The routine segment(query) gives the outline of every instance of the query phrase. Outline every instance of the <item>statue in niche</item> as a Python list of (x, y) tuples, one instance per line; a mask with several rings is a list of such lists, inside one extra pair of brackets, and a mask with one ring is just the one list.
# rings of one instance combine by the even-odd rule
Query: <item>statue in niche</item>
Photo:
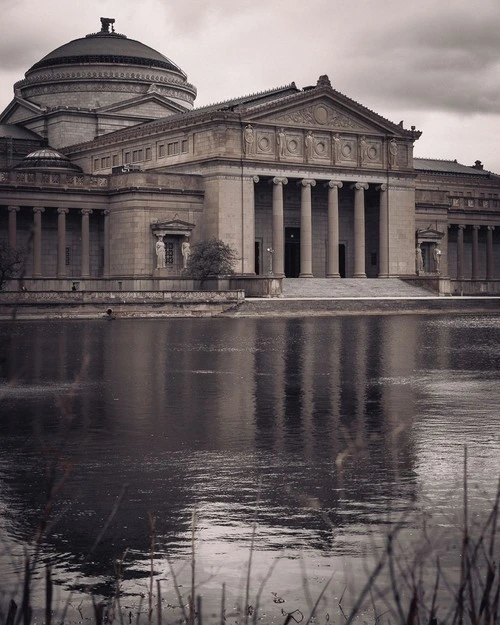
[(396, 140), (396, 139), (392, 138), (389, 144), (389, 163), (391, 168), (395, 168), (397, 161), (398, 150), (398, 146)]
[(157, 260), (157, 269), (165, 268), (166, 264), (166, 259), (165, 244), (163, 241), (163, 237), (157, 239), (155, 248), (156, 252)]
[(341, 141), (339, 133), (336, 133), (333, 138), (333, 160), (334, 164), (340, 162), (341, 158)]
[(433, 250), (433, 256), (435, 268), (435, 270), (438, 274), (440, 272), (440, 268), (441, 256), (442, 253), (436, 243), (436, 245)]
[(244, 142), (243, 148), (246, 155), (252, 154), (254, 145), (254, 129), (250, 124), (245, 127), (243, 134)]
[(366, 138), (367, 137), (363, 136), (360, 139), (359, 147), (360, 161), (360, 165), (364, 164), (366, 162), (367, 154), (367, 145)]
[(313, 135), (311, 131), (308, 131), (308, 132), (305, 138), (305, 146), (306, 160), (309, 161), (312, 159), (313, 155), (313, 146), (314, 140)]
[(418, 244), (416, 248), (416, 272), (419, 273), (423, 271), (424, 267), (423, 257), (422, 250), (420, 246), (420, 244)]
[(277, 136), (278, 156), (281, 158), (285, 156), (286, 142), (286, 135), (284, 129), (285, 128), (280, 128), (277, 134)]
[(181, 251), (183, 259), (183, 268), (186, 269), (189, 258), (191, 254), (190, 243), (188, 239), (186, 238), (183, 242), (181, 246)]

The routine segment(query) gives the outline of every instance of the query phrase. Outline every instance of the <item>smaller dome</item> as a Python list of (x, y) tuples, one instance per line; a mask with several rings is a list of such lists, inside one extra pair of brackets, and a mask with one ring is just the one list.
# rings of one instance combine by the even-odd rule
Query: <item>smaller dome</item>
[(25, 156), (22, 161), (15, 166), (14, 169), (25, 170), (40, 169), (75, 172), (81, 173), (82, 169), (70, 161), (68, 157), (57, 151), (51, 148), (43, 148), (34, 151)]

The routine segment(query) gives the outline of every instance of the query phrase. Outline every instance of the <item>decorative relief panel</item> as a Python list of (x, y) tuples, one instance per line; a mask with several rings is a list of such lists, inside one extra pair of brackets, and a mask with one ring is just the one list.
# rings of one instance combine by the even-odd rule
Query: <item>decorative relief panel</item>
[(338, 129), (369, 130), (369, 128), (362, 122), (336, 110), (329, 105), (321, 103), (322, 104), (315, 104), (298, 109), (281, 112), (269, 118), (269, 121), (273, 121), (279, 123), (307, 126), (320, 126)]
[(330, 160), (331, 148), (331, 143), (329, 135), (314, 135), (313, 152), (313, 158), (323, 160)]
[(357, 141), (356, 137), (345, 138), (341, 137), (339, 147), (339, 159), (335, 162), (342, 163), (348, 163), (350, 164), (357, 163), (358, 159)]
[(303, 147), (303, 138), (301, 134), (297, 133), (293, 133), (288, 132), (286, 135), (286, 143), (285, 156), (296, 157), (302, 157), (304, 152)]
[(257, 131), (256, 148), (256, 154), (262, 154), (269, 155), (274, 154), (275, 150), (275, 145), (276, 141), (275, 134), (270, 131)]

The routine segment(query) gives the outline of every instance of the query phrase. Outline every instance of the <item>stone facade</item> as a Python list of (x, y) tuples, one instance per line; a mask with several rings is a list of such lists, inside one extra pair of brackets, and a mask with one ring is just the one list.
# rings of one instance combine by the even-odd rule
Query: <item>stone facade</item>
[[(183, 276), (181, 245), (187, 236), (192, 244), (216, 236), (236, 249), (238, 274), (283, 277), (387, 277), (452, 278), (462, 291), (466, 281), (495, 281), (500, 252), (500, 179), (477, 165), (468, 167), (452, 162), (413, 158), (413, 147), (421, 132), (394, 124), (333, 89), (327, 76), (321, 76), (315, 86), (300, 90), (293, 84), (191, 111), (196, 92), (182, 71), (167, 59), (134, 41), (130, 50), (152, 58), (124, 58), (117, 53), (127, 38), (107, 32), (64, 45), (37, 63), (16, 86), (16, 96), (1, 117), (5, 147), (0, 165), (0, 237), (27, 251), (26, 278), (58, 279), (66, 286), (68, 279), (127, 281), (140, 289), (141, 281), (158, 278), (155, 245), (159, 237), (166, 246), (161, 278)], [(81, 173), (45, 168), (29, 169), (21, 157), (33, 149), (36, 138), (58, 148)], [(68, 47), (92, 58), (92, 68), (62, 54)], [(8, 151), (9, 133), (16, 131), (15, 152)], [(109, 53), (102, 60), (92, 46)], [(145, 62), (157, 63), (159, 67), (146, 69)]]

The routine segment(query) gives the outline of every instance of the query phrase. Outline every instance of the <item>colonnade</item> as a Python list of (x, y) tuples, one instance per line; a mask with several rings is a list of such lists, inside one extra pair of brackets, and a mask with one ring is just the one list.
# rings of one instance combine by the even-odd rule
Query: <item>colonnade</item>
[[(43, 215), (46, 211), (45, 207), (32, 207), (33, 219), (32, 243), (33, 249), (33, 267), (32, 278), (38, 278), (44, 277), (42, 259)], [(57, 208), (57, 278), (67, 278), (66, 254), (67, 216), (71, 209), (67, 208)], [(90, 216), (94, 211), (88, 208), (76, 209), (81, 215), (81, 262), (79, 278), (89, 278), (91, 274), (90, 266)], [(17, 216), (22, 207), (16, 206), (8, 206), (9, 219), (8, 227), (9, 247), (17, 249)], [(105, 277), (109, 276), (110, 261), (109, 256), (109, 210), (101, 210), (104, 217), (104, 266), (103, 273)]]
[[(301, 191), (300, 220), (300, 277), (313, 277), (312, 268), (313, 249), (312, 228), (312, 208), (311, 189), (318, 183), (313, 179), (305, 178), (296, 182)], [(324, 183), (328, 190), (327, 245), (327, 277), (340, 278), (338, 249), (339, 245), (339, 189), (343, 187), (343, 181), (331, 180)], [(284, 233), (284, 216), (283, 187), (289, 183), (287, 177), (274, 177), (269, 181), (273, 185), (272, 204), (273, 266), (275, 275), (284, 275), (284, 258), (285, 254)], [(354, 277), (366, 278), (365, 257), (365, 192), (370, 186), (365, 182), (350, 183), (354, 193)], [(379, 192), (379, 277), (389, 276), (388, 251), (388, 201), (386, 184), (379, 184), (375, 187)]]
[[(471, 268), (471, 279), (476, 280), (481, 279), (480, 272), (479, 239), (479, 232), (481, 228), (486, 228), (486, 279), (491, 281), (494, 277), (493, 233), (496, 227), (490, 225), (486, 226), (472, 225)], [(470, 226), (462, 224), (448, 226), (451, 228), (456, 227), (457, 231), (456, 277), (459, 281), (464, 279), (464, 230)]]

